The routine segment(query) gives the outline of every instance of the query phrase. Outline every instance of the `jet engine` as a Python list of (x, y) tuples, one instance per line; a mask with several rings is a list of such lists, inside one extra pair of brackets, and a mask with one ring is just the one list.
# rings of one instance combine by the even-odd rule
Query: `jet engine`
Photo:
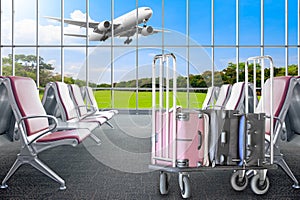
[(144, 26), (141, 32), (141, 33), (143, 36), (147, 36), (153, 33), (154, 30), (153, 30), (152, 26), (146, 26), (145, 28)]
[(104, 31), (108, 30), (111, 26), (111, 23), (108, 21), (104, 21), (100, 23), (99, 23), (97, 28), (98, 28), (99, 31)]

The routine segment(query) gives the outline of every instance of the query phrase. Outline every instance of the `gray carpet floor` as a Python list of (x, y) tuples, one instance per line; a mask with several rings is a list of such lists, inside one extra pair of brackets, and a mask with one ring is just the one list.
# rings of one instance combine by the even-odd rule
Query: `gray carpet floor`
[[(150, 162), (151, 150), (151, 142), (150, 138), (151, 130), (151, 116), (147, 115), (129, 115), (121, 114), (116, 116), (112, 121), (115, 128), (112, 129), (105, 125), (93, 133), (102, 140), (101, 145), (96, 145), (94, 141), (89, 138), (83, 143), (74, 148), (70, 146), (61, 146), (46, 151), (39, 154), (39, 158), (62, 177), (66, 183), (67, 189), (63, 191), (59, 191), (59, 184), (55, 182), (30, 166), (25, 164), (14, 174), (8, 182), (9, 188), (0, 190), (0, 199), (104, 199), (181, 199), (180, 191), (178, 185), (177, 174), (171, 174), (170, 185), (170, 190), (168, 195), (161, 195), (159, 192), (159, 172), (149, 170), (148, 166)], [(191, 199), (300, 199), (300, 189), (296, 190), (291, 187), (292, 183), (280, 168), (268, 171), (271, 185), (267, 194), (260, 196), (254, 195), (249, 186), (244, 192), (237, 192), (232, 189), (230, 183), (230, 178), (233, 171), (203, 171), (191, 174), (192, 195)], [(4, 136), (0, 136), (0, 177), (2, 180), (13, 163), (19, 150), (19, 142), (9, 142), (5, 140)], [(295, 137), (291, 142), (282, 144), (282, 150), (288, 163), (296, 176), (300, 180), (300, 142), (299, 137)]]

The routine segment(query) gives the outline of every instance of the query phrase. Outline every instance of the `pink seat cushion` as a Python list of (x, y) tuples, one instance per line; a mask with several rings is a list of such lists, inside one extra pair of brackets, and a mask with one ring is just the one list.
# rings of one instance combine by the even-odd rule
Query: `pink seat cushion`
[[(273, 116), (278, 117), (282, 109), (285, 102), (287, 93), (289, 88), (291, 78), (293, 78), (290, 76), (286, 76), (282, 77), (274, 77), (273, 82)], [(270, 79), (268, 79), (264, 85), (264, 93), (258, 105), (257, 110), (259, 112), (266, 113), (267, 117), (271, 115), (270, 108), (270, 89), (271, 91), (270, 84)], [(266, 128), (266, 134), (270, 135), (270, 120), (268, 117), (266, 120), (266, 125), (265, 130)], [(261, 105), (263, 101), (264, 105)]]
[[(10, 81), (13, 94), (18, 108), (22, 116), (23, 117), (27, 116), (40, 115), (46, 115), (46, 113), (40, 100), (37, 88), (35, 82), (30, 78), (13, 76), (9, 76)], [(29, 136), (46, 129), (49, 127), (48, 120), (47, 118), (34, 118), (36, 119), (31, 119), (25, 120), (26, 131), (28, 136)]]
[(90, 135), (90, 131), (87, 129), (78, 129), (76, 130), (70, 130), (54, 132), (45, 136), (38, 140), (36, 141), (39, 142), (51, 142), (68, 139), (75, 139), (80, 143), (87, 137)]
[(100, 124), (101, 125), (107, 121), (107, 118), (103, 117), (92, 117), (94, 116), (86, 118), (85, 118), (80, 121), (85, 122), (96, 122)]

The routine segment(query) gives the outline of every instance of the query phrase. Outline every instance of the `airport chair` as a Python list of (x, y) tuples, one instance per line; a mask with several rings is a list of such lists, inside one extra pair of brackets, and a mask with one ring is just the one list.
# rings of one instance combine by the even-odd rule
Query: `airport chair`
[[(1, 188), (6, 188), (8, 187), (6, 183), (9, 179), (22, 164), (29, 164), (52, 179), (60, 184), (60, 189), (62, 190), (66, 189), (65, 181), (60, 177), (38, 158), (38, 154), (43, 151), (57, 146), (66, 145), (76, 146), (91, 134), (88, 129), (79, 129), (56, 131), (57, 120), (54, 116), (47, 115), (40, 100), (35, 82), (32, 79), (23, 77), (7, 77), (3, 82), (7, 90), (6, 97), (9, 101), (18, 125), (18, 130), (20, 137), (21, 148), (16, 160), (2, 182)], [(52, 123), (50, 126), (48, 119), (51, 119)]]
[(202, 106), (202, 109), (206, 109), (214, 106), (214, 104), (216, 100), (217, 94), (219, 91), (219, 87), (212, 86), (208, 88), (206, 96)]
[[(90, 109), (96, 111), (96, 113), (100, 112), (101, 114), (100, 108), (99, 110), (98, 105), (94, 95), (93, 92), (92, 88), (87, 86), (83, 86), (82, 88), (81, 86), (81, 90), (83, 98), (86, 102), (86, 103)], [(110, 112), (114, 112), (114, 114), (118, 114), (118, 110), (116, 110), (112, 109), (114, 110), (109, 110)]]
[(293, 138), (294, 134), (300, 134), (300, 125), (299, 120), (300, 120), (299, 116), (300, 106), (300, 76), (296, 77), (297, 83), (294, 90), (293, 91), (291, 102), (286, 115), (284, 127), (282, 131), (281, 138), (281, 139), (285, 141), (289, 141)]
[(71, 98), (77, 109), (76, 110), (81, 119), (92, 119), (96, 117), (103, 117), (107, 119), (107, 121), (105, 123), (109, 125), (112, 129), (113, 127), (113, 126), (108, 120), (110, 120), (115, 114), (115, 112), (113, 111), (101, 111), (93, 109), (89, 111), (88, 112), (88, 107), (84, 102), (81, 91), (78, 85), (74, 84), (73, 84), (68, 85), (68, 86), (71, 97)]
[(11, 141), (13, 141), (18, 138), (14, 129), (15, 127), (15, 121), (13, 113), (8, 97), (7, 90), (4, 85), (5, 84), (2, 84), (5, 78), (5, 77), (0, 76), (0, 104), (1, 116), (3, 117), (0, 117), (0, 134), (6, 134)]
[[(245, 113), (245, 83), (243, 82), (238, 82), (234, 84), (233, 85), (228, 100), (224, 106), (225, 110), (238, 110), (240, 114), (241, 113)], [(250, 84), (249, 82), (248, 87), (249, 88), (248, 90), (249, 96), (248, 94), (249, 102), (249, 112), (253, 112), (254, 108), (253, 101), (254, 98), (258, 99), (257, 98), (256, 94), (253, 90), (253, 84)]]
[[(285, 161), (280, 151), (279, 142), (279, 135), (281, 132), (282, 126), (293, 98), (295, 98), (293, 95), (296, 88), (297, 83), (296, 79), (290, 76), (286, 76), (284, 77), (275, 77), (273, 80), (273, 104), (274, 126), (274, 139), (270, 142), (270, 120), (268, 117), (266, 120), (265, 128), (266, 132), (265, 137), (266, 135), (267, 147), (267, 153), (268, 155), (270, 150), (269, 146), (271, 142), (273, 142), (274, 146), (274, 163), (281, 167), (286, 174), (294, 181), (293, 188), (300, 188), (298, 180), (296, 178)], [(263, 86), (264, 88), (261, 98), (255, 111), (257, 113), (265, 113), (266, 117), (271, 115), (270, 110), (270, 79), (268, 79)], [(299, 90), (299, 86), (297, 86), (297, 90)]]
[[(67, 84), (60, 82), (51, 82), (46, 85), (43, 98), (42, 97), (42, 102), (47, 114), (53, 115), (60, 120), (58, 124), (58, 129), (75, 128), (86, 128), (92, 131), (98, 127), (104, 124), (108, 119), (104, 117), (99, 117), (91, 119), (80, 118), (77, 113), (76, 108), (71, 98), (69, 90)], [(101, 143), (100, 139), (91, 133), (91, 137), (99, 144)]]
[(214, 106), (212, 107), (216, 109), (220, 109), (224, 108), (224, 107), (227, 102), (229, 98), (232, 87), (233, 86), (229, 84), (225, 84), (220, 87), (218, 97)]

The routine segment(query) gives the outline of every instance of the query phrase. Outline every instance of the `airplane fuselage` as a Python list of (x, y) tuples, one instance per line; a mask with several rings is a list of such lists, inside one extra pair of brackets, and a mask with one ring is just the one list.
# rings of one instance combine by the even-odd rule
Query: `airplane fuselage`
[[(147, 7), (141, 7), (137, 9), (135, 9), (111, 21), (111, 24), (116, 24), (116, 26), (113, 30), (113, 28), (112, 28), (104, 34), (98, 33), (94, 31), (94, 32), (90, 34), (89, 39), (91, 41), (99, 41), (103, 40), (103, 41), (112, 36), (112, 33), (114, 36), (118, 36), (126, 31), (132, 31), (134, 27), (137, 27), (137, 25), (142, 23), (146, 23), (152, 15), (153, 12), (151, 8)], [(129, 34), (132, 32), (128, 32), (128, 37), (129, 37), (133, 34)]]

